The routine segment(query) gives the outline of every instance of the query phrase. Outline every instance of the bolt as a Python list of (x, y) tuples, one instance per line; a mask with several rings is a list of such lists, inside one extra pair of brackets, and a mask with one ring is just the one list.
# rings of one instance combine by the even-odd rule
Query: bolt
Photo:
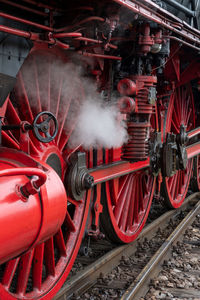
[(89, 189), (93, 187), (94, 183), (94, 177), (92, 176), (88, 173), (86, 173), (83, 180), (83, 186), (85, 189)]

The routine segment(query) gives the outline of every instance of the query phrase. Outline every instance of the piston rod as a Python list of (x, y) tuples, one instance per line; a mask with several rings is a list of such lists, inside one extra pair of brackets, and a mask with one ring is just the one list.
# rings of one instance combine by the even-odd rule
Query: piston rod
[(149, 157), (147, 160), (135, 162), (131, 163), (126, 161), (121, 161), (117, 163), (109, 164), (95, 169), (91, 169), (89, 170), (89, 174), (94, 177), (94, 184), (98, 184), (127, 174), (141, 170), (150, 167), (150, 162)]

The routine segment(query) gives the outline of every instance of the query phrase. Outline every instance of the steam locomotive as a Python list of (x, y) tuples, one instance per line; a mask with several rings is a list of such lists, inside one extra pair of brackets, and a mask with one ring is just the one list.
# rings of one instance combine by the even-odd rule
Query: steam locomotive
[[(179, 208), (186, 197), (191, 177), (194, 189), (200, 189), (199, 95), (200, 87), (200, 5), (198, 0), (101, 0), (77, 0), (69, 1), (57, 0), (1, 0), (0, 21), (0, 177), (0, 299), (52, 299), (67, 278), (78, 252), (83, 237), (100, 238), (104, 235), (114, 243), (128, 243), (133, 241), (141, 231), (146, 221), (153, 197), (164, 197), (167, 205), (173, 208)], [(109, 139), (119, 134), (117, 125), (125, 127), (128, 138), (122, 144), (109, 146), (100, 139), (85, 146), (91, 135), (89, 129), (76, 141), (77, 128), (82, 129), (87, 119), (80, 126), (79, 112), (89, 98), (99, 103), (99, 108), (107, 107), (118, 112), (115, 116), (117, 126), (109, 135)], [(89, 126), (96, 134), (98, 129), (95, 122)], [(102, 118), (102, 125), (106, 127)]]

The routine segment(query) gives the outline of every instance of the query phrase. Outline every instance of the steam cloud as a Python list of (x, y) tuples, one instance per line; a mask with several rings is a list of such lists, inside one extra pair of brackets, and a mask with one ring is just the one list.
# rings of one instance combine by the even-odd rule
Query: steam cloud
[(82, 144), (85, 149), (89, 149), (91, 147), (98, 147), (113, 148), (120, 147), (123, 143), (127, 141), (127, 132), (125, 126), (118, 118), (119, 113), (116, 107), (112, 106), (103, 106), (101, 102), (95, 102), (90, 99), (88, 99), (81, 105), (79, 113), (77, 117), (77, 125), (73, 134), (70, 140), (70, 144), (73, 146), (78, 146), (76, 145)]
[[(24, 83), (25, 90), (34, 116), (42, 110), (48, 110), (55, 114), (59, 124), (59, 128), (61, 128), (65, 131), (65, 135), (70, 136), (67, 146), (71, 148), (82, 145), (85, 149), (101, 147), (109, 148), (122, 146), (128, 139), (127, 132), (124, 123), (119, 120), (120, 114), (117, 109), (116, 104), (109, 104), (102, 99), (99, 93), (96, 92), (95, 82), (88, 79), (83, 73), (86, 68), (84, 64), (87, 65), (93, 61), (81, 61), (81, 57), (73, 57), (67, 62), (55, 57), (55, 55), (45, 56), (39, 53), (33, 59), (28, 57), (28, 63), (22, 67), (21, 71)], [(23, 115), (21, 119), (27, 118), (28, 121), (32, 119), (29, 109), (25, 112), (25, 107), (24, 107), (25, 116)], [(19, 87), (17, 92), (19, 96), (24, 97), (23, 90), (19, 84)], [(79, 61), (78, 67), (72, 60)]]

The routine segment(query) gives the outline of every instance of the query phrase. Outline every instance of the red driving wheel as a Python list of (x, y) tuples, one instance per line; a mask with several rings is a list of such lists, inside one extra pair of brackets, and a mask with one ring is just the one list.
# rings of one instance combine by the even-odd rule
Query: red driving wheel
[(154, 191), (155, 184), (155, 180), (154, 176), (147, 170), (145, 171), (141, 171), (122, 176), (107, 183), (106, 184), (106, 193), (104, 206), (105, 206), (102, 216), (103, 220), (103, 227), (107, 234), (109, 238), (115, 242), (124, 243), (128, 243), (134, 240), (138, 235), (141, 231), (147, 219), (151, 204)]
[[(101, 218), (101, 224), (109, 239), (117, 243), (129, 243), (136, 239), (144, 226), (148, 216), (151, 205), (155, 187), (155, 178), (149, 169), (134, 172), (109, 181), (105, 183), (102, 200), (104, 209)], [(112, 162), (120, 161), (121, 149), (108, 150), (108, 160)], [(152, 128), (156, 128), (157, 120), (157, 113), (155, 112), (151, 119)]]
[[(29, 147), (28, 154), (33, 158), (42, 161), (50, 165), (59, 175), (63, 181), (67, 172), (67, 167), (66, 158), (77, 149), (68, 150), (68, 143), (76, 125), (76, 120), (73, 116), (74, 107), (82, 101), (84, 94), (74, 66), (69, 60), (64, 52), (56, 48), (48, 49), (48, 46), (35, 46), (23, 65), (18, 75), (16, 85), (8, 100), (6, 109), (4, 122), (8, 125), (13, 124), (19, 125), (23, 120), (32, 123), (36, 115), (42, 111), (48, 111), (53, 113), (58, 120), (59, 130), (56, 138), (48, 143), (41, 143), (30, 130), (28, 140)], [(65, 221), (55, 236), (51, 237), (28, 252), (7, 262), (0, 266), (0, 291), (1, 299), (52, 299), (55, 294), (61, 287), (70, 271), (79, 249), (84, 232), (88, 211), (91, 192), (87, 191), (80, 201), (76, 201), (68, 197), (66, 216)], [(2, 145), (26, 152), (27, 144), (26, 140), (22, 139), (19, 131), (15, 130), (2, 132)], [(86, 152), (87, 164), (93, 164), (89, 160), (89, 156)], [(53, 128), (49, 129), (53, 132)]]
[[(165, 120), (165, 129), (164, 133), (166, 138), (167, 133), (172, 133), (176, 134), (180, 133), (181, 124), (182, 125), (186, 126), (186, 132), (194, 128), (195, 128), (195, 113), (193, 95), (191, 86), (189, 84), (181, 86), (175, 89), (171, 95), (169, 102)], [(163, 178), (162, 191), (167, 204), (169, 207), (176, 208), (180, 207), (184, 200), (186, 196), (188, 189), (192, 171), (193, 159), (190, 159), (188, 162), (185, 170), (179, 170), (172, 176)]]

